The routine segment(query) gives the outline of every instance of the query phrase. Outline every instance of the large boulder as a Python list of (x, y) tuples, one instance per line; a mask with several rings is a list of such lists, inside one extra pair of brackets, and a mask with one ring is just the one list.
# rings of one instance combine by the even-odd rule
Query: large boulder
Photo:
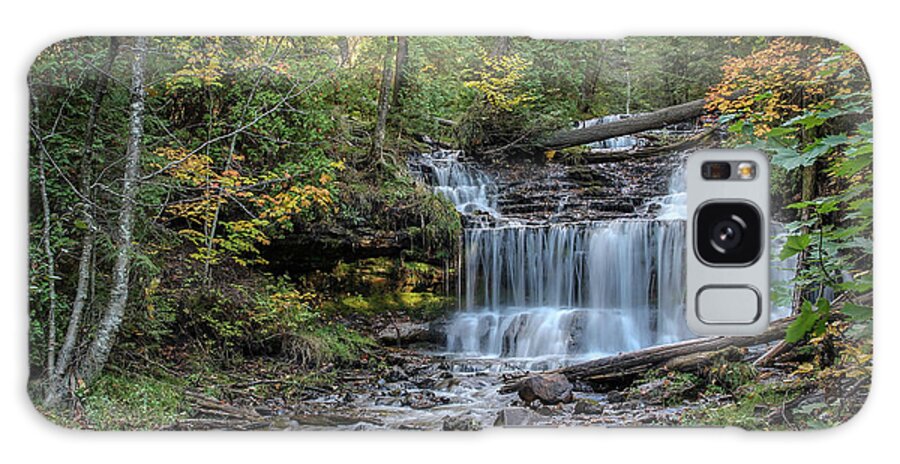
[(569, 403), (574, 400), (573, 391), (573, 386), (563, 374), (541, 374), (531, 376), (519, 382), (515, 388), (520, 398), (527, 404), (537, 400), (546, 405), (551, 405), (563, 403)]

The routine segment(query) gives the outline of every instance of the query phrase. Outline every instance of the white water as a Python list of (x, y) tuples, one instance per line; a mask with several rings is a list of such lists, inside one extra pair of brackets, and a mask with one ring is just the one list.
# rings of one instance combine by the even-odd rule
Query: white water
[[(677, 167), (671, 177), (668, 194), (648, 201), (643, 211), (649, 219), (619, 219), (587, 223), (528, 225), (504, 219), (496, 207), (496, 186), (488, 175), (459, 163), (454, 152), (439, 152), (439, 156), (429, 161), (435, 191), (449, 198), (467, 218), (468, 227), (464, 234), (464, 259), (461, 309), (446, 326), (447, 352), (470, 357), (497, 357), (533, 360), (564, 357), (568, 359), (606, 355), (692, 338), (683, 316), (685, 298), (684, 265), (686, 198), (683, 170)], [(788, 280), (792, 274), (791, 263), (773, 263), (773, 278)], [(491, 226), (473, 219), (473, 212), (487, 212), (497, 219)], [(789, 311), (789, 306), (773, 308), (773, 317), (784, 317)]]
[(448, 351), (487, 356), (530, 358), (553, 355), (609, 354), (682, 339), (689, 335), (682, 318), (684, 296), (683, 263), (684, 223), (680, 221), (618, 220), (579, 225), (556, 225), (544, 227), (513, 225), (496, 228), (466, 230), (465, 239), (465, 311), (459, 313), (446, 328)]
[[(608, 150), (618, 150), (634, 148), (641, 146), (642, 140), (632, 135), (627, 135), (592, 143), (588, 145), (591, 149)], [(617, 121), (630, 117), (630, 115), (615, 114), (617, 115), (608, 115), (579, 122), (576, 128), (585, 128)]]
[(482, 212), (493, 216), (497, 215), (495, 196), (496, 191), (495, 184), (489, 176), (458, 161), (459, 151), (442, 150), (431, 154), (423, 160), (429, 168), (433, 178), (431, 183), (435, 192), (440, 194), (452, 201), (460, 213), (467, 214)]

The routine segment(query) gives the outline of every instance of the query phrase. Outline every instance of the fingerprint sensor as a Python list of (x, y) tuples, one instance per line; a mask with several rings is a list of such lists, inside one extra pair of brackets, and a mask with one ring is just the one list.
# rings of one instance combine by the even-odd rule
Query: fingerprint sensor
[(755, 288), (748, 286), (711, 285), (701, 288), (696, 297), (696, 309), (699, 320), (706, 324), (752, 324), (758, 320), (762, 312), (760, 294)]

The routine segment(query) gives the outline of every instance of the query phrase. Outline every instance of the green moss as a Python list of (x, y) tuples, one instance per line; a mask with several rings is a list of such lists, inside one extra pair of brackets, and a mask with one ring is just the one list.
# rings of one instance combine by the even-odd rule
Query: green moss
[(718, 386), (727, 392), (734, 392), (739, 388), (753, 381), (757, 378), (758, 372), (751, 364), (743, 362), (719, 362), (713, 361), (712, 366), (704, 371), (707, 380), (711, 386)]
[(455, 298), (436, 295), (429, 292), (392, 292), (367, 296), (357, 295), (347, 296), (323, 305), (323, 311), (366, 316), (375, 316), (388, 313), (397, 314), (402, 313), (415, 318), (430, 319), (438, 316), (448, 309), (454, 307)]
[(309, 334), (317, 338), (321, 347), (318, 364), (332, 363), (343, 364), (350, 364), (356, 362), (362, 353), (376, 345), (373, 340), (341, 325), (335, 324), (318, 327)]

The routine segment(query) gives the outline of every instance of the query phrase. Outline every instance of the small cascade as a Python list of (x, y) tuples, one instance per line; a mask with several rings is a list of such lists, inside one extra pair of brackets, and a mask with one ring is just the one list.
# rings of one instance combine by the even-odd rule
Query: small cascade
[(670, 178), (668, 192), (666, 195), (649, 200), (645, 206), (645, 214), (651, 208), (656, 208), (655, 217), (660, 220), (686, 220), (687, 216), (687, 200), (686, 183), (684, 169), (684, 163), (675, 168)]
[(458, 161), (461, 151), (441, 150), (421, 159), (431, 179), (426, 179), (435, 192), (444, 196), (453, 202), (459, 212), (463, 214), (486, 213), (496, 217), (496, 190), (494, 182), (483, 172)]
[[(593, 150), (622, 150), (640, 147), (646, 142), (643, 139), (630, 135), (617, 137), (589, 144), (588, 147)], [(622, 114), (616, 114), (580, 121), (575, 128), (586, 128), (618, 121), (629, 118), (634, 115)]]

